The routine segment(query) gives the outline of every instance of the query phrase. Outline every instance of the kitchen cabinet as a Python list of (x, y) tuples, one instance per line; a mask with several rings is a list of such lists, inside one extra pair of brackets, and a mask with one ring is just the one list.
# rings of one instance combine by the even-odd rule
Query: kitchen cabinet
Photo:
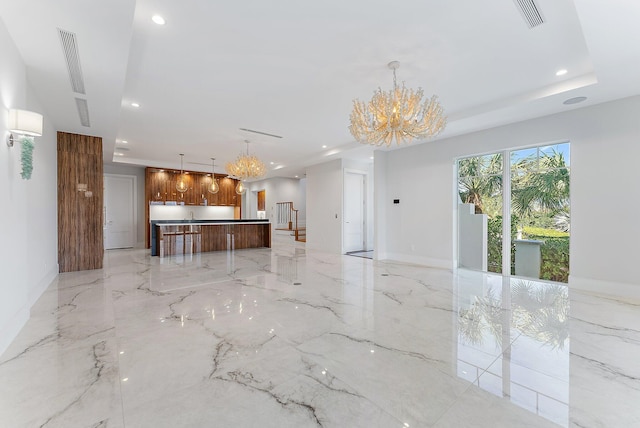
[[(149, 220), (149, 204), (169, 205), (202, 206), (236, 206), (235, 214), (236, 218), (240, 218), (241, 202), (242, 198), (235, 194), (235, 189), (238, 181), (227, 177), (222, 174), (215, 174), (219, 184), (219, 193), (211, 194), (207, 190), (211, 182), (211, 173), (185, 171), (185, 178), (188, 189), (184, 194), (177, 191), (176, 187), (180, 174), (180, 170), (166, 169), (147, 167), (145, 171), (145, 217), (147, 224)], [(147, 248), (149, 245), (149, 234), (147, 230)]]

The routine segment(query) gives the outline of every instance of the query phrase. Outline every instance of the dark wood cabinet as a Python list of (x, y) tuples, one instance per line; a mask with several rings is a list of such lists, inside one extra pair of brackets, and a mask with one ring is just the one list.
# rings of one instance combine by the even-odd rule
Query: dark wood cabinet
[[(236, 206), (234, 217), (240, 218), (241, 198), (236, 195), (235, 190), (238, 181), (227, 177), (222, 174), (215, 174), (219, 184), (219, 192), (213, 195), (207, 191), (211, 183), (211, 173), (185, 171), (185, 179), (188, 189), (184, 194), (177, 191), (176, 186), (180, 176), (180, 170), (166, 169), (147, 167), (145, 171), (145, 213), (146, 223), (149, 222), (149, 204), (197, 206)], [(147, 229), (147, 247), (149, 247), (149, 233)]]

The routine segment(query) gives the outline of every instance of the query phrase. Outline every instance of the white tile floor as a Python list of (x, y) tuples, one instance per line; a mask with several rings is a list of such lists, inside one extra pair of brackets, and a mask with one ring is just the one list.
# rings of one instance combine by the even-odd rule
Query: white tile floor
[(191, 258), (151, 258), (145, 250), (107, 251), (104, 270), (62, 274), (33, 307), (31, 319), (9, 349), (0, 358), (0, 427), (542, 427), (549, 426), (606, 427), (640, 427), (640, 304), (568, 291), (567, 287), (461, 271), (456, 272), (306, 251), (304, 247), (275, 242), (274, 248), (205, 254)]

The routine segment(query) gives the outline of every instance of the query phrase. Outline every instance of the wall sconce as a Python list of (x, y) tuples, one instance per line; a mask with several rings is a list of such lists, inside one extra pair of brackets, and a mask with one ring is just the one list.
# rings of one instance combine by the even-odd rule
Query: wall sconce
[(13, 147), (14, 143), (13, 133), (23, 135), (21, 142), (21, 158), (22, 170), (21, 174), (22, 178), (27, 180), (31, 178), (33, 167), (33, 152), (34, 146), (33, 137), (42, 135), (43, 125), (43, 117), (41, 114), (29, 111), (16, 109), (9, 109), (9, 115), (8, 126), (10, 134), (7, 138), (7, 143), (8, 147)]
[(43, 128), (43, 117), (41, 114), (29, 111), (16, 109), (9, 109), (9, 120), (8, 122), (10, 134), (7, 138), (7, 144), (9, 147), (13, 147), (14, 143), (13, 133), (34, 137), (35, 136), (41, 136)]

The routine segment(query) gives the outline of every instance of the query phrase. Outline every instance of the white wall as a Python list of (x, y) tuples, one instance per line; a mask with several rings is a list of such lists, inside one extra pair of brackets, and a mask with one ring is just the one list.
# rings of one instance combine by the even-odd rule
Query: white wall
[(248, 182), (247, 187), (246, 199), (242, 201), (247, 204), (243, 205), (243, 218), (256, 218), (257, 205), (256, 195), (252, 192), (257, 192), (261, 190), (265, 190), (265, 204), (266, 216), (274, 226), (276, 223), (276, 203), (281, 202), (293, 202), (294, 209), (298, 209), (298, 219), (301, 225), (305, 224), (306, 214), (306, 179), (296, 179), (278, 177), (249, 183)]
[(136, 195), (137, 222), (136, 241), (136, 247), (140, 247), (144, 248), (145, 242), (145, 209), (144, 205), (145, 199), (145, 168), (140, 166), (109, 164), (104, 163), (103, 168), (105, 174), (122, 175), (135, 176), (137, 184)]
[[(0, 354), (4, 351), (28, 319), (31, 306), (57, 275), (57, 153), (56, 132), (34, 96), (26, 77), (26, 69), (18, 52), (6, 29), (4, 22), (0, 20), (0, 50), (2, 57), (0, 64), (0, 140), (0, 198), (3, 202), (0, 212), (0, 234), (3, 243), (0, 247), (0, 270), (2, 277), (0, 284)], [(42, 113), (45, 119), (43, 136), (35, 138), (35, 144), (32, 179), (26, 180), (21, 179), (20, 145), (17, 141), (12, 149), (6, 146), (8, 108), (21, 108)]]
[(313, 166), (307, 168), (307, 181), (306, 185), (307, 195), (306, 211), (307, 237), (307, 248), (336, 253), (342, 253), (343, 174), (342, 160), (336, 160)]
[[(385, 228), (386, 239), (383, 245), (387, 258), (449, 268), (453, 267), (454, 242), (453, 238), (454, 220), (451, 211), (456, 202), (452, 174), (455, 157), (554, 142), (571, 141), (571, 207), (572, 215), (570, 276), (570, 286), (617, 294), (640, 296), (640, 288), (636, 266), (640, 256), (638, 241), (640, 234), (640, 199), (637, 189), (637, 163), (640, 156), (640, 96), (620, 100), (438, 141), (413, 146), (389, 152), (384, 156), (376, 156), (376, 162), (385, 162), (386, 177), (376, 177), (377, 191), (385, 197), (377, 206), (376, 228)], [(393, 198), (400, 198), (400, 205), (392, 205)]]

